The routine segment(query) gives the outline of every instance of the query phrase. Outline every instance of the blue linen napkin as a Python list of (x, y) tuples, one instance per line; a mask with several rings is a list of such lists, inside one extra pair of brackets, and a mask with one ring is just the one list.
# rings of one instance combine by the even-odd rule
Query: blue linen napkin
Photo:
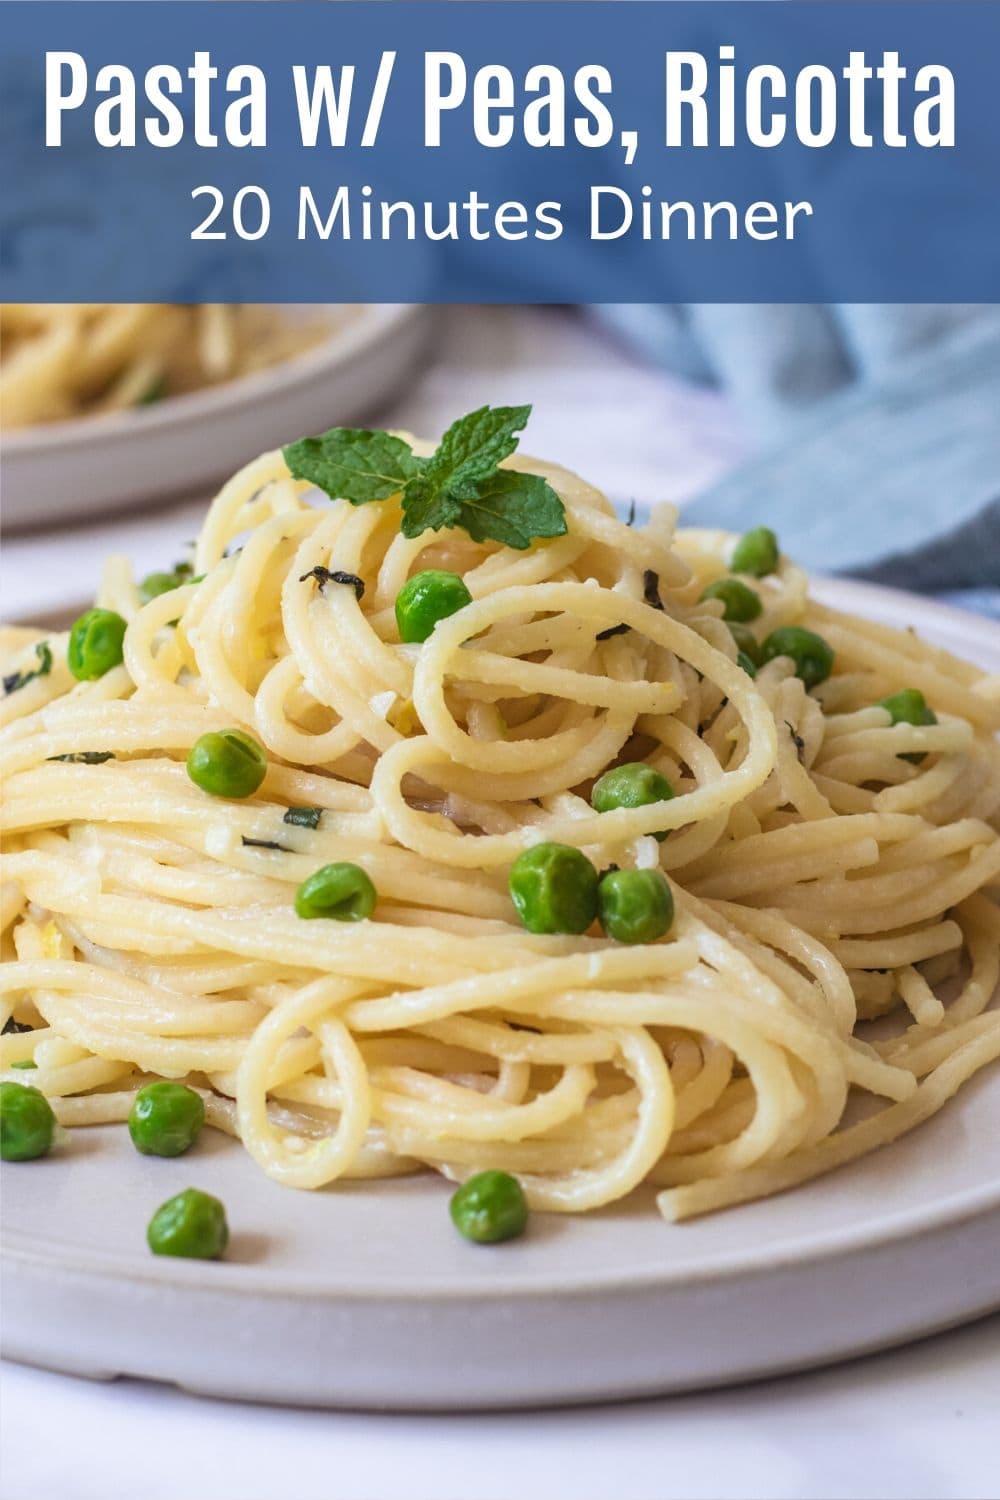
[(715, 381), (731, 392), (763, 444), (755, 456), (684, 508), (685, 522), (740, 530), (762, 522), (774, 527), (787, 551), (814, 571), (849, 575), (925, 592), (1000, 618), (1000, 308), (993, 306), (834, 305), (741, 305), (605, 306), (596, 311), (646, 355), (688, 378)]

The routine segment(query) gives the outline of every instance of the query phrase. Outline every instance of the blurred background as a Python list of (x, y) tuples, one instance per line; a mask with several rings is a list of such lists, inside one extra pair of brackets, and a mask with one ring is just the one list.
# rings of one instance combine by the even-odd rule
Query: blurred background
[(3, 309), (0, 398), (4, 614), (9, 619), (54, 619), (91, 599), (107, 553), (131, 555), (139, 574), (170, 564), (195, 533), (217, 482), (260, 450), (333, 425), (386, 425), (434, 438), (457, 416), (481, 404), (533, 403), (523, 448), (579, 471), (622, 506), (668, 500), (682, 505), (684, 522), (741, 529), (764, 522), (779, 530), (784, 548), (817, 572), (844, 573), (919, 591), (1000, 617), (1000, 308), (992, 306), (825, 305), (375, 306), (277, 309), (168, 305)]

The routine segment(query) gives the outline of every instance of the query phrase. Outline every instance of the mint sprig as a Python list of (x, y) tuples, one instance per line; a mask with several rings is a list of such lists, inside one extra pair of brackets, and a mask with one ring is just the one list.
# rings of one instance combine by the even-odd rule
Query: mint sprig
[(518, 434), (528, 422), (531, 406), (512, 407), (482, 407), (451, 424), (431, 458), (419, 458), (404, 440), (380, 430), (337, 428), (287, 445), (282, 452), (292, 476), (314, 484), (332, 498), (343, 498), (356, 505), (401, 495), (403, 535), (413, 539), (428, 530), (461, 527), (476, 541), (493, 540), (522, 551), (536, 539), (560, 536), (567, 530), (564, 506), (556, 492), (543, 477), (497, 467), (517, 448)]

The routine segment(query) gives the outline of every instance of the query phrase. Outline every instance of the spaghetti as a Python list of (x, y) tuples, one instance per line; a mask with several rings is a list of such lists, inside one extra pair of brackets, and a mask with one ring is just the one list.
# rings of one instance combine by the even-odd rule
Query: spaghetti
[[(373, 505), (321, 504), (273, 452), (238, 472), (214, 501), (195, 549), (194, 579), (144, 604), (124, 561), (109, 563), (98, 603), (128, 620), (123, 662), (92, 683), (72, 681), (63, 637), (50, 635), (51, 669), (33, 676), (35, 638), (11, 640), (23, 682), (5, 698), (2, 1014), (34, 1028), (2, 1037), (2, 1067), (33, 1060), (32, 1078), (69, 1126), (126, 1119), (135, 1091), (152, 1078), (182, 1078), (203, 1094), (210, 1123), (235, 1135), (270, 1177), (301, 1188), (431, 1168), (454, 1180), (491, 1166), (516, 1174), (535, 1208), (584, 1212), (651, 1183), (664, 1216), (677, 1220), (792, 1186), (858, 1157), (917, 1126), (1000, 1053), (1000, 1012), (990, 1008), (1000, 969), (1000, 683), (915, 637), (826, 609), (809, 599), (806, 576), (785, 558), (759, 584), (761, 634), (795, 623), (820, 632), (835, 652), (834, 673), (810, 691), (784, 655), (747, 674), (719, 600), (701, 596), (727, 569), (732, 537), (675, 530), (669, 507), (630, 529), (597, 491), (558, 467), (507, 460), (546, 478), (565, 505), (567, 534), (517, 551), (455, 530), (404, 537), (398, 496)], [(599, 935), (533, 935), (520, 925), (505, 884), (512, 860), (542, 839), (576, 846), (601, 867), (660, 869), (670, 880), (677, 916), (665, 940), (626, 946)], [(202, 733), (239, 726), (267, 751), (267, 776), (252, 799), (228, 802), (191, 784), (183, 760)], [(373, 917), (354, 924), (299, 919), (293, 892), (317, 867), (343, 859), (363, 868), (379, 895)], [(400, 643), (392, 606), (408, 577), (426, 567), (460, 573), (473, 599), (416, 646)], [(672, 783), (672, 800), (596, 813), (588, 800), (592, 781), (616, 763), (643, 761)], [(917, 685), (936, 712), (935, 724), (894, 723), (880, 699)], [(853, 1124), (844, 1121), (850, 1095), (869, 1101)]]

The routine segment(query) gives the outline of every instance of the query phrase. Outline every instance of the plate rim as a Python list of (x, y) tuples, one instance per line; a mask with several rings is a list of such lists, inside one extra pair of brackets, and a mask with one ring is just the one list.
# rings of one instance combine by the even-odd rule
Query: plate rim
[(857, 600), (857, 610), (847, 611), (866, 618), (866, 604), (872, 613), (869, 617), (873, 623), (888, 623), (904, 629), (894, 620), (884, 621), (881, 617), (884, 610), (893, 615), (905, 605), (919, 608), (920, 628), (917, 633), (922, 637), (934, 634), (934, 621), (943, 634), (967, 636), (982, 643), (984, 655), (996, 658), (996, 667), (985, 669), (1000, 675), (1000, 648), (992, 636), (998, 625), (991, 617), (966, 608), (940, 601), (931, 595), (843, 575), (810, 572), (809, 577), (809, 595), (826, 607), (843, 609), (842, 599)]
[[(208, 1263), (152, 1257), (148, 1259), (74, 1246), (70, 1263), (67, 1251), (50, 1243), (18, 1245), (19, 1231), (0, 1235), (0, 1252), (15, 1261), (74, 1275), (166, 1285), (199, 1286), (214, 1293), (296, 1300), (374, 1303), (531, 1301), (535, 1298), (613, 1296), (660, 1289), (664, 1291), (714, 1286), (726, 1280), (772, 1274), (807, 1262), (813, 1266), (884, 1248), (944, 1229), (959, 1230), (1000, 1211), (1000, 1177), (924, 1207), (898, 1212), (873, 1234), (867, 1221), (821, 1237), (805, 1234), (784, 1242), (777, 1252), (763, 1240), (758, 1249), (723, 1256), (709, 1265), (671, 1275), (671, 1264), (627, 1273), (555, 1271), (547, 1275), (533, 1273), (530, 1282), (521, 1281), (510, 1271), (487, 1283), (457, 1289), (442, 1281), (412, 1282), (387, 1288), (385, 1282), (337, 1281), (311, 1273), (290, 1274), (261, 1266), (223, 1260)], [(664, 1223), (664, 1234), (683, 1232), (685, 1225)], [(482, 1255), (482, 1246), (469, 1252)]]

